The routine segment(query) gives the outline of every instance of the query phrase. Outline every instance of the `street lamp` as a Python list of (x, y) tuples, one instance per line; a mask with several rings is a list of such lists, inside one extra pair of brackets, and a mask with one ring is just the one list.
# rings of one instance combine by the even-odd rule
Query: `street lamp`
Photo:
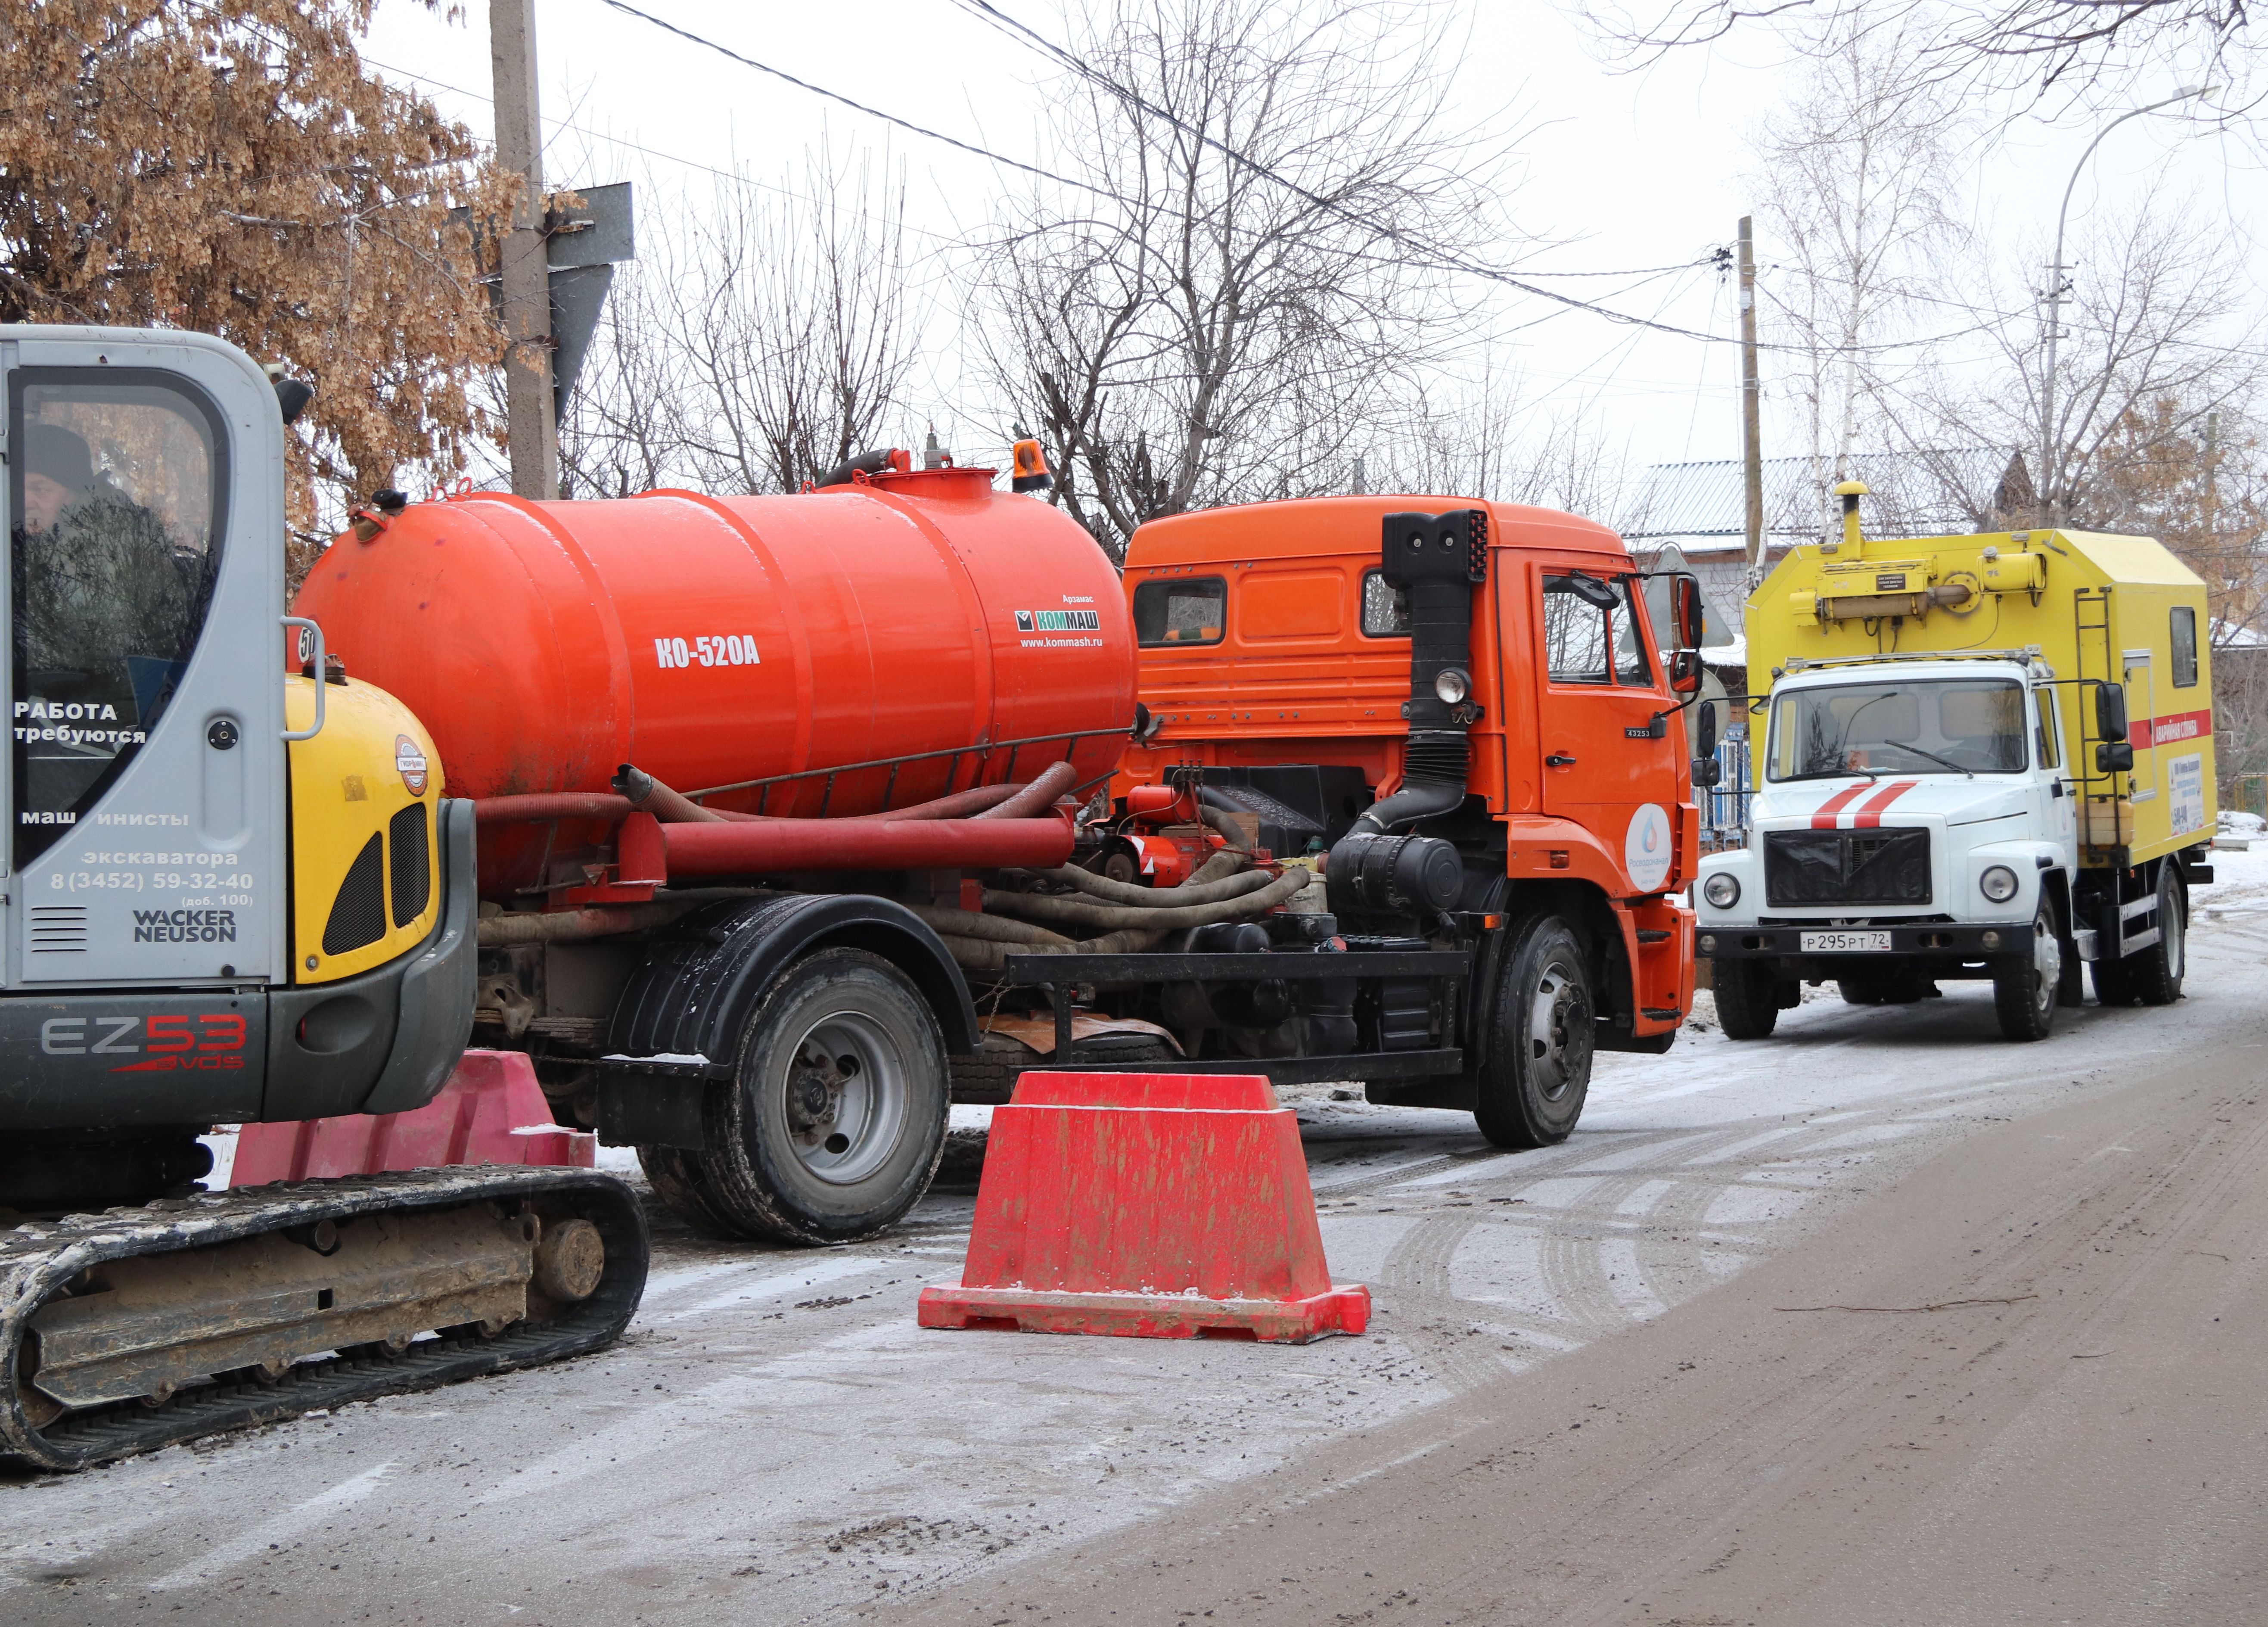
[(2056, 519), (2053, 490), (2058, 462), (2053, 405), (2064, 265), (2061, 259), (2069, 204), (2077, 182), (2089, 158), (2111, 130), (2132, 119), (2183, 101), (2210, 94), (2218, 87), (2208, 85), (2183, 89), (2160, 101), (2130, 110), (2102, 127), (2075, 165), (2062, 200), (2051, 269), (2041, 415), (2042, 422), (2038, 478), (2043, 524), (2051, 527)]

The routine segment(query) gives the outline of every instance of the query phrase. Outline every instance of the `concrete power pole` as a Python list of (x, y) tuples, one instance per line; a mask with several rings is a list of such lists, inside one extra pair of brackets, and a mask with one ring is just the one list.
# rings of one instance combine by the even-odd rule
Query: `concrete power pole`
[(1745, 543), (1749, 584), (1752, 589), (1762, 581), (1764, 563), (1764, 518), (1760, 448), (1760, 393), (1755, 285), (1756, 273), (1751, 217), (1742, 217), (1738, 224), (1739, 304), (1742, 327), (1743, 472), (1745, 503)]
[(502, 245), (501, 286), (504, 322), (512, 347), (505, 360), (508, 435), (513, 492), (524, 497), (550, 501), (558, 496), (558, 454), (552, 369), (552, 338), (539, 116), (534, 0), (492, 0), (490, 5), (497, 161), (524, 178), (520, 201)]

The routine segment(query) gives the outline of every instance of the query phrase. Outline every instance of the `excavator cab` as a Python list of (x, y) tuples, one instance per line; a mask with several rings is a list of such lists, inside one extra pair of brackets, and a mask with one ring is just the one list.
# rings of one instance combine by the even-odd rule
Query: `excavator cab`
[(407, 1111), (432, 1101), (461, 1058), (473, 1020), (476, 950), (472, 806), (448, 800), (429, 735), (408, 707), (328, 660), (320, 626), (284, 614), (284, 418), (296, 406), (239, 350), (199, 334), (0, 326), (5, 467), (0, 519), (9, 605), (0, 674), (12, 734), (0, 775), (11, 837), (0, 852), (0, 1454), (69, 1469), (298, 1410), (573, 1354), (609, 1342), (636, 1307), (645, 1270), (644, 1221), (622, 1183), (586, 1170), (463, 1168), (206, 1194), (212, 1126)]
[(197, 335), (26, 328), (0, 339), (8, 463), (0, 541), (8, 556), (8, 659), (0, 665), (12, 737), (0, 775), (11, 831), (0, 899), (0, 1042), (12, 1063), (0, 1094), (0, 1205), (23, 1210), (132, 1202), (181, 1189), (206, 1170), (195, 1134), (208, 1124), (417, 1107), (439, 1089), (460, 1052), (471, 1011), (469, 821), (453, 817), (418, 720), (379, 691), (291, 674), (284, 660), (295, 635), (312, 673), (322, 670), (320, 629), (284, 626), (283, 414), (269, 380), (239, 350)]

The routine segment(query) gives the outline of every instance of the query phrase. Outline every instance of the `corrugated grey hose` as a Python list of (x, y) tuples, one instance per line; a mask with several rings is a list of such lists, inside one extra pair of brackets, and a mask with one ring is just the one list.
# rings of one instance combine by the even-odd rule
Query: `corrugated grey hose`
[(1074, 865), (1032, 872), (1042, 880), (1068, 886), (1107, 902), (1141, 908), (1167, 908), (1182, 905), (1200, 905), (1233, 899), (1263, 890), (1274, 881), (1264, 871), (1246, 871), (1217, 881), (1201, 882), (1194, 880), (1173, 887), (1155, 888), (1101, 877)]
[(1250, 918), (1263, 914), (1292, 897), (1313, 880), (1313, 872), (1296, 866), (1256, 890), (1215, 902), (1160, 909), (1103, 903), (1084, 899), (986, 889), (983, 896), (985, 911), (1056, 925), (1110, 930), (1126, 928), (1172, 930)]
[[(1073, 941), (1039, 928), (956, 910), (930, 910), (916, 906), (916, 913), (929, 920), (932, 915), (959, 917), (965, 923), (984, 922), (987, 937), (961, 935), (942, 921), (931, 920), (956, 964), (968, 971), (1001, 973), (1008, 954), (1130, 953), (1152, 950), (1169, 934), (1165, 929), (1118, 931), (1085, 941)], [(1020, 927), (1037, 935), (1040, 940), (1008, 939), (1001, 930)]]

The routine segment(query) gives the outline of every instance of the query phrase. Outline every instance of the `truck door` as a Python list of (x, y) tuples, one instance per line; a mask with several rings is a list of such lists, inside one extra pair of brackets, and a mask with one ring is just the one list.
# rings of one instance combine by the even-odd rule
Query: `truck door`
[(281, 426), (273, 394), (240, 353), (191, 335), (46, 337), (18, 328), (0, 348), (6, 397), (7, 706), (13, 734), (4, 771), (9, 823), (8, 983), (118, 986), (263, 983), (282, 977), (284, 819), (280, 615), (282, 586)]
[(1655, 643), (1635, 601), (1635, 578), (1579, 556), (1531, 561), (1545, 671), (1537, 690), (1544, 811), (1580, 822), (1624, 858), (1632, 893), (1660, 891), (1674, 868), (1676, 835), (1669, 808), (1679, 741), (1674, 723), (1657, 739), (1646, 733), (1652, 718), (1672, 704), (1660, 672)]

